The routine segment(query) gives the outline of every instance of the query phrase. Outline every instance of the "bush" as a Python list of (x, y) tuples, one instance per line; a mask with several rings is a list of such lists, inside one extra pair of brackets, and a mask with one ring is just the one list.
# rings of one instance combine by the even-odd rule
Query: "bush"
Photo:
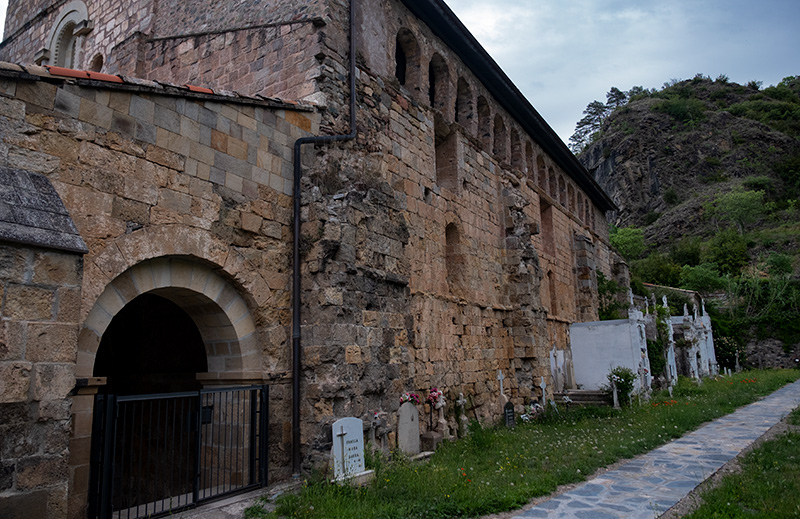
[(650, 254), (647, 258), (633, 262), (631, 266), (631, 271), (644, 282), (673, 287), (677, 287), (680, 282), (681, 267), (670, 260), (669, 257), (661, 253), (655, 252)]
[(611, 244), (625, 259), (629, 261), (637, 259), (642, 255), (646, 248), (644, 238), (643, 230), (632, 226), (622, 228), (612, 228), (609, 238)]
[(722, 274), (738, 275), (741, 271), (748, 261), (748, 247), (747, 242), (743, 236), (733, 229), (727, 229), (717, 234), (711, 241), (702, 258), (704, 263), (712, 263), (716, 264)]
[(684, 265), (681, 270), (680, 278), (681, 282), (680, 284), (681, 288), (692, 290), (696, 291), (704, 295), (717, 291), (725, 287), (725, 280), (721, 277), (716, 265), (712, 263), (704, 263), (697, 266)]
[(630, 400), (630, 395), (632, 394), (636, 378), (636, 374), (629, 368), (621, 366), (617, 366), (610, 371), (607, 376), (608, 386), (604, 388), (609, 394), (613, 394), (613, 388), (615, 383), (616, 385), (619, 403), (626, 406)]
[(662, 101), (655, 106), (654, 110), (667, 114), (677, 121), (683, 123), (695, 123), (704, 119), (706, 107), (704, 103), (700, 100), (691, 98), (676, 97)]

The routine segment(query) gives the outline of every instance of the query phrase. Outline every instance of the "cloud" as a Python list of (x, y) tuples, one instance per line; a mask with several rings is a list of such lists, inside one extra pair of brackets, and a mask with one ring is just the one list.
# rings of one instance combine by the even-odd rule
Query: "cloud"
[(626, 90), (635, 85), (659, 88), (671, 78), (687, 79), (699, 73), (715, 77), (723, 73), (739, 83), (758, 78), (768, 84), (775, 83), (785, 76), (800, 74), (800, 32), (794, 26), (800, 15), (800, 3), (795, 0), (764, 0), (757, 4), (740, 0), (662, 0), (656, 3), (630, 0), (445, 0), (537, 109), (564, 140), (568, 139), (587, 104), (596, 99), (604, 101), (606, 92), (613, 86)]

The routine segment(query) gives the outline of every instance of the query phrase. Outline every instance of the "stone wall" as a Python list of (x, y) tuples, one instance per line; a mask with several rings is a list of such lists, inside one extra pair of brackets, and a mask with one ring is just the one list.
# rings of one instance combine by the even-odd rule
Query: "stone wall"
[[(230, 332), (214, 332), (215, 321), (206, 304), (194, 310), (192, 298), (180, 300), (204, 331), (210, 372), (203, 380), (216, 384), (264, 380), (271, 384), (270, 451), (273, 478), (288, 477), (290, 405), (287, 385), (291, 354), (288, 338), (290, 296), (291, 142), (317, 129), (317, 115), (303, 108), (257, 100), (170, 91), (154, 84), (99, 85), (95, 82), (64, 80), (32, 66), (35, 76), (5, 70), (0, 78), (0, 165), (41, 173), (48, 177), (62, 198), (88, 248), (83, 265), (83, 277), (56, 307), (71, 312), (69, 334), (62, 339), (71, 356), (45, 368), (19, 361), (3, 367), (12, 400), (31, 393), (33, 399), (54, 398), (58, 403), (43, 411), (57, 416), (68, 435), (71, 403), (73, 416), (71, 449), (65, 449), (69, 436), (62, 438), (62, 459), (52, 468), (70, 476), (70, 517), (80, 517), (86, 504), (92, 403), (91, 394), (66, 395), (74, 386), (74, 375), (90, 380), (100, 336), (114, 315), (137, 294), (162, 287), (173, 287), (181, 296), (195, 294), (220, 311), (220, 318), (230, 323)], [(5, 310), (16, 318), (43, 320), (50, 291), (16, 284), (7, 289)], [(42, 392), (36, 384), (45, 376), (57, 381)], [(32, 452), (19, 452), (28, 467), (37, 459)], [(17, 478), (29, 489), (44, 483)], [(50, 415), (43, 415), (36, 427), (44, 427)], [(15, 457), (3, 451), (3, 464)], [(31, 432), (30, 439), (42, 438), (42, 432)], [(71, 470), (63, 464), (69, 452)]]
[(70, 392), (75, 386), (75, 373), (82, 263), (80, 255), (0, 242), (0, 289), (2, 296), (0, 339), (0, 516), (12, 518), (31, 517), (63, 518), (67, 516), (71, 419)]

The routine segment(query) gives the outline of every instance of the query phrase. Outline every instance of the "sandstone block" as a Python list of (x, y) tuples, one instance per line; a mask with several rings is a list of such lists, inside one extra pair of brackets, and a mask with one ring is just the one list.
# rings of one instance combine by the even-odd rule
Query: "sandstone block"
[(77, 324), (36, 323), (31, 321), (27, 327), (26, 360), (33, 362), (60, 362), (64, 363), (75, 362), (77, 351), (77, 338), (78, 328)]
[(17, 468), (17, 489), (21, 491), (32, 490), (55, 485), (68, 481), (68, 467), (66, 461), (63, 457), (50, 457), (40, 456), (38, 457), (29, 457), (19, 461)]
[(0, 362), (0, 403), (24, 402), (28, 400), (28, 396), (30, 384), (30, 375), (33, 363), (21, 361), (15, 362)]
[(39, 401), (64, 399), (75, 386), (75, 368), (73, 364), (36, 364), (33, 368), (33, 386), (32, 399)]
[(47, 320), (52, 319), (53, 315), (54, 299), (54, 290), (31, 286), (12, 284), (7, 287), (5, 291), (6, 300), (4, 309), (3, 316), (15, 319), (26, 320)]

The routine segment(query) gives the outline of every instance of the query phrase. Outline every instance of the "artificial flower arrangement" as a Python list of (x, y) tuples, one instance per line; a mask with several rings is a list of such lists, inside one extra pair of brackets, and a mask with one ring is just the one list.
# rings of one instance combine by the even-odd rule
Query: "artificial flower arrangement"
[(443, 394), (442, 391), (438, 390), (436, 387), (432, 387), (429, 392), (429, 394), (427, 398), (427, 401), (432, 404), (435, 404), (438, 400)]
[(410, 392), (406, 392), (401, 395), (400, 400), (401, 405), (406, 402), (410, 402), (416, 405), (420, 403), (420, 398), (416, 393)]

